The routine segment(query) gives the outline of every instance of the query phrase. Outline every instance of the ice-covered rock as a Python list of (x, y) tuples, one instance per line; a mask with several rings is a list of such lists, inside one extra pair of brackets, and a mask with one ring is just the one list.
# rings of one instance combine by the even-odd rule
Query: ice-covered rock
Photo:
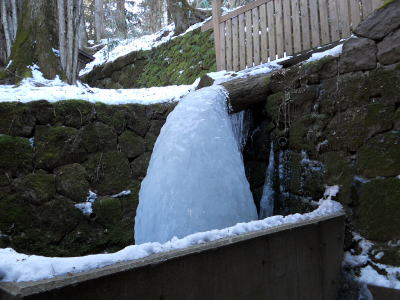
[(212, 86), (191, 93), (185, 97), (168, 117), (155, 145), (146, 177), (142, 182), (135, 224), (135, 238), (136, 244), (148, 242), (165, 242), (176, 236), (180, 238), (196, 232), (224, 228), (238, 223), (257, 219), (257, 214), (245, 173), (243, 162), (227, 111), (226, 92), (222, 87)]

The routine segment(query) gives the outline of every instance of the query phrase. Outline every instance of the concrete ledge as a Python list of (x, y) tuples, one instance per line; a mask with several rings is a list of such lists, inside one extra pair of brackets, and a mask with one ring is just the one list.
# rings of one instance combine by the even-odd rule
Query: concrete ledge
[(0, 283), (0, 299), (88, 299), (120, 299), (253, 299), (305, 299), (310, 300), (335, 299), (337, 279), (341, 264), (343, 251), (344, 223), (344, 214), (337, 214), (303, 222), (286, 225), (219, 240), (179, 250), (153, 255), (142, 259), (124, 262), (98, 269), (36, 282)]

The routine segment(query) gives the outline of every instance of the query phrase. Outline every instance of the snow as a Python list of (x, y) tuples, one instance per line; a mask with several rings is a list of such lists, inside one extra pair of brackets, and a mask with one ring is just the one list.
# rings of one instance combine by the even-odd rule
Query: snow
[(91, 215), (93, 212), (92, 203), (90, 202), (81, 202), (83, 203), (78, 203), (74, 205), (74, 206), (80, 210), (81, 210), (84, 215)]
[(107, 89), (91, 88), (87, 85), (79, 83), (76, 85), (69, 85), (58, 78), (58, 76), (52, 80), (45, 79), (37, 66), (35, 65), (31, 67), (32, 73), (32, 78), (27, 78), (22, 81), (20, 85), (15, 86), (9, 85), (0, 85), (0, 102), (11, 102), (16, 101), (24, 103), (39, 100), (46, 100), (50, 102), (54, 102), (73, 99), (82, 100), (94, 103), (99, 102), (107, 104), (127, 104), (131, 103), (138, 104), (150, 104), (170, 102), (175, 102), (194, 89), (195, 85), (168, 86), (164, 87), (156, 87), (137, 89)]
[(270, 73), (270, 72), (283, 68), (278, 63), (291, 57), (287, 57), (280, 59), (249, 68), (237, 72), (233, 71), (228, 71), (224, 70), (216, 72), (211, 72), (206, 74), (214, 80), (214, 85), (217, 85), (227, 81), (240, 78), (244, 78), (257, 75)]
[(135, 222), (135, 239), (136, 243), (153, 242), (166, 242), (175, 236), (182, 237), (197, 232), (224, 228), (238, 223), (257, 219), (256, 209), (245, 173), (242, 156), (238, 148), (238, 142), (234, 134), (226, 103), (226, 90), (219, 86), (211, 86), (191, 93), (180, 101), (174, 110), (169, 115), (156, 142), (146, 176), (142, 182), (139, 194), (139, 202)]
[(47, 257), (21, 254), (10, 248), (0, 249), (0, 281), (32, 281), (46, 279), (71, 273), (76, 273), (106, 266), (119, 262), (143, 258), (153, 254), (186, 248), (208, 242), (252, 232), (273, 228), (285, 224), (293, 224), (304, 221), (312, 220), (316, 218), (336, 214), (342, 212), (342, 206), (338, 203), (329, 199), (322, 199), (318, 202), (319, 207), (315, 210), (309, 213), (303, 214), (296, 214), (285, 216), (274, 216), (261, 220), (244, 223), (239, 223), (231, 227), (221, 229), (195, 233), (180, 239), (174, 237), (169, 241), (163, 244), (155, 242), (129, 246), (117, 252), (108, 254), (100, 254), (77, 257)]
[(90, 216), (93, 212), (92, 204), (96, 201), (97, 197), (97, 194), (89, 190), (87, 198), (85, 202), (78, 203), (74, 205), (77, 208), (81, 210), (84, 215), (86, 215)]
[(268, 167), (266, 171), (265, 182), (264, 181), (263, 191), (260, 203), (260, 218), (265, 218), (273, 215), (274, 205), (274, 196), (275, 194), (273, 186), (274, 170), (275, 169), (273, 144), (271, 141), (271, 147), (269, 156), (269, 160)]
[(123, 191), (117, 194), (110, 196), (113, 198), (118, 198), (129, 195), (131, 194), (131, 190), (126, 190), (124, 191)]
[[(355, 275), (356, 279), (360, 284), (364, 285), (368, 284), (390, 288), (400, 289), (400, 267), (396, 267), (382, 264), (371, 261), (369, 255), (374, 245), (371, 241), (365, 239), (357, 233), (353, 231), (353, 240), (357, 242), (362, 253), (356, 254), (349, 251), (345, 252), (343, 264), (351, 266), (353, 268), (359, 267), (361, 269), (359, 275)], [(384, 256), (384, 252), (378, 252), (374, 257), (379, 260)], [(381, 269), (387, 273), (387, 275), (379, 274), (375, 268)]]
[(307, 63), (322, 59), (323, 57), (330, 56), (339, 56), (342, 52), (342, 50), (343, 44), (342, 44), (335, 46), (335, 47), (325, 51), (312, 54), (312, 56), (307, 60), (303, 63)]
[(134, 51), (145, 50), (149, 50), (192, 31), (200, 27), (207, 22), (211, 18), (208, 18), (202, 22), (197, 23), (188, 28), (185, 32), (177, 36), (173, 36), (174, 34), (174, 24), (171, 24), (165, 27), (156, 33), (148, 35), (143, 36), (138, 38), (134, 38), (123, 40), (114, 40), (113, 43), (119, 43), (116, 47), (110, 50), (107, 46), (101, 50), (94, 54), (95, 60), (85, 66), (85, 68), (80, 71), (79, 75), (82, 76), (86, 74), (91, 72), (95, 66), (105, 64), (105, 63), (114, 61), (118, 58), (128, 54)]

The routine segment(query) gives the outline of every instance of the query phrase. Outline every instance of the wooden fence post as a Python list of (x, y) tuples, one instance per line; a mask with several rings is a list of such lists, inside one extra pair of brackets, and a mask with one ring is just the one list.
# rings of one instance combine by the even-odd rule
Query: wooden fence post
[(215, 49), (216, 58), (217, 70), (218, 71), (222, 70), (222, 66), (221, 47), (221, 39), (219, 26), (220, 22), (221, 11), (221, 0), (213, 0), (212, 3), (212, 16), (214, 33)]

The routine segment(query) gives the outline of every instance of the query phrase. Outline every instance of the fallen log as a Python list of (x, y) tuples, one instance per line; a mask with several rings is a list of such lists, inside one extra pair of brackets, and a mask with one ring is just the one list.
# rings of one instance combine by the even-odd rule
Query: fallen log
[(272, 93), (269, 85), (271, 73), (267, 74), (260, 74), (258, 75), (235, 79), (220, 84), (225, 87), (229, 94), (229, 113), (236, 113), (246, 109), (253, 105), (261, 102), (266, 101), (268, 95)]
[[(266, 100), (267, 96), (272, 93), (269, 85), (271, 73), (265, 74), (261, 74), (234, 79), (224, 82), (220, 84), (227, 90), (229, 94), (228, 105), (230, 114), (236, 113), (249, 108), (251, 106)], [(204, 75), (201, 79), (196, 89), (200, 89), (214, 84), (214, 79), (207, 75)]]

